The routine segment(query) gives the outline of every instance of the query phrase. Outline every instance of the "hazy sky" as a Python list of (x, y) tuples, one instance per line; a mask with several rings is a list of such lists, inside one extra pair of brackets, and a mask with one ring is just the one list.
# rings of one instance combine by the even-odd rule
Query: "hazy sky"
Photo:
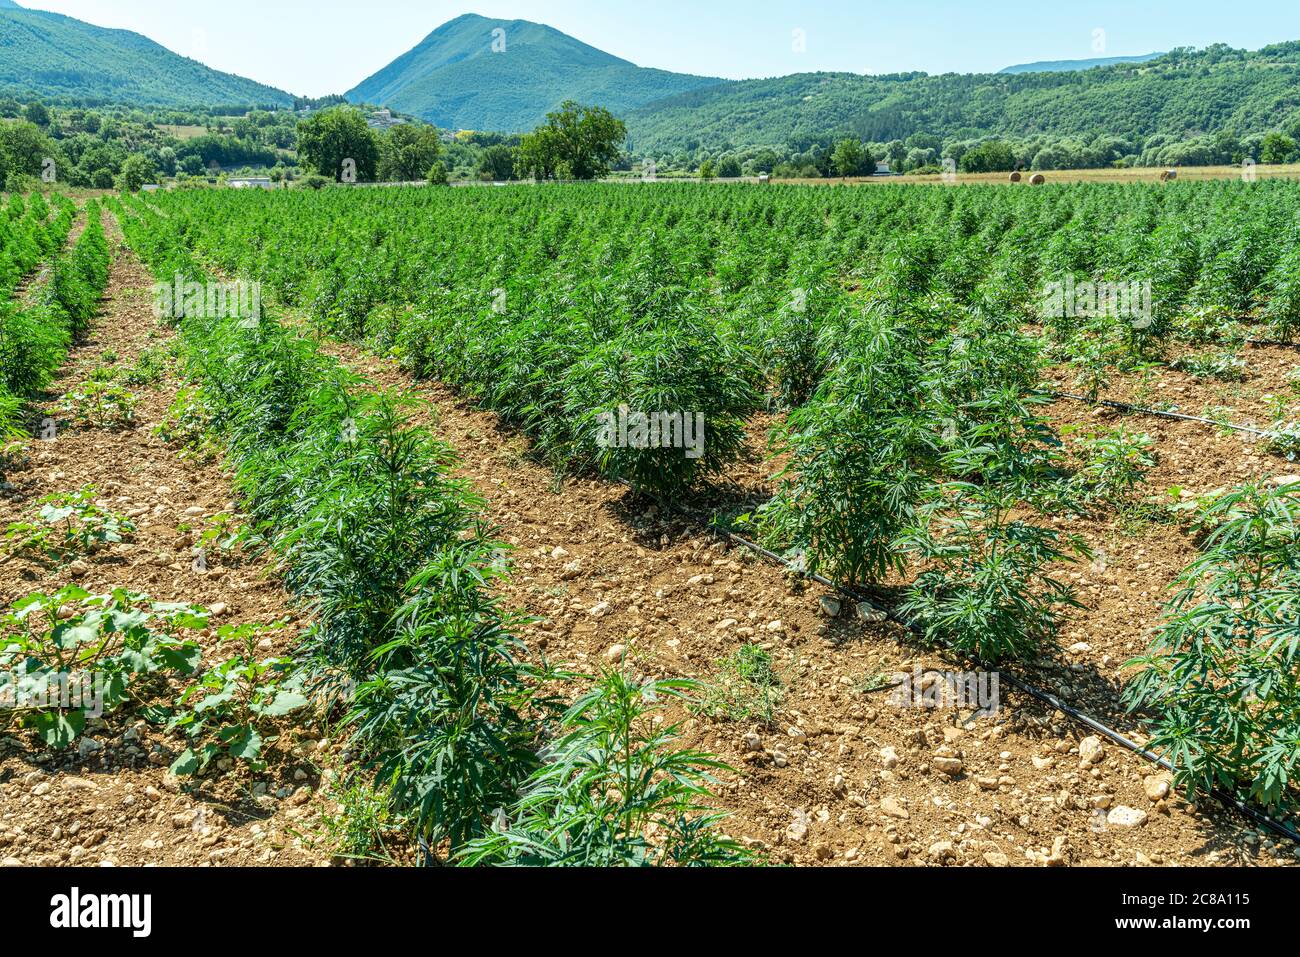
[(218, 3), (163, 0), (17, 0), (25, 6), (59, 12), (100, 25), (134, 30), (176, 51), (216, 67), (297, 93), (315, 96), (347, 90), (409, 48), (446, 20), (467, 12), (505, 19), (526, 19), (546, 23), (592, 45), (645, 66), (730, 78), (762, 77), (822, 69), (874, 73), (921, 70), (931, 73), (994, 71), (1018, 62), (1146, 53), (1219, 42), (1250, 48), (1300, 37), (1300, 4), (1294, 0), (1262, 0), (1236, 5), (1217, 0), (1122, 0), (1074, 3), (991, 0), (928, 0), (920, 3), (832, 0), (801, 4), (782, 0), (546, 0), (222, 0)]

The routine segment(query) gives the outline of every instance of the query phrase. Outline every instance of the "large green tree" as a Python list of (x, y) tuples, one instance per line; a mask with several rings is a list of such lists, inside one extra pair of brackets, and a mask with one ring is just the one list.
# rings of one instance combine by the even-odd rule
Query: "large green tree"
[(52, 143), (44, 133), (33, 124), (26, 122), (0, 124), (0, 187), (9, 175), (33, 176), (41, 174), (45, 158), (59, 158)]
[(516, 150), (503, 144), (489, 146), (483, 153), (479, 168), (479, 174), (488, 179), (496, 181), (505, 181), (515, 178)]
[(522, 138), (517, 164), (522, 173), (541, 179), (593, 179), (607, 174), (620, 154), (620, 149), (626, 138), (626, 128), (623, 122), (603, 108), (583, 106), (567, 100), (558, 111), (548, 114), (547, 123)]
[(849, 138), (841, 141), (837, 144), (832, 157), (832, 163), (837, 173), (843, 177), (862, 175), (866, 170), (867, 165), (872, 162), (872, 157), (862, 143), (855, 139)]
[(432, 126), (404, 124), (393, 128), (380, 138), (380, 147), (379, 177), (384, 181), (411, 182), (424, 180), (441, 153), (441, 146), (438, 130)]
[(1296, 142), (1289, 137), (1279, 132), (1274, 131), (1265, 135), (1260, 144), (1260, 162), (1267, 164), (1281, 164), (1290, 161), (1296, 150)]
[(298, 149), (302, 161), (321, 175), (339, 181), (349, 181), (354, 172), (356, 182), (374, 182), (377, 176), (379, 164), (379, 148), (376, 137), (360, 111), (351, 107), (336, 107), (317, 113), (298, 124)]
[(138, 192), (144, 185), (155, 181), (157, 173), (153, 163), (142, 154), (134, 154), (124, 162), (116, 184), (118, 189), (124, 192)]

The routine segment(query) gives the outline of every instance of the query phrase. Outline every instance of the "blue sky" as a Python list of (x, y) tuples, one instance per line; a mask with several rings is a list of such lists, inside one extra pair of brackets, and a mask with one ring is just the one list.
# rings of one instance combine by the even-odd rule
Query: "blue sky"
[(414, 45), (442, 22), (464, 13), (541, 21), (602, 49), (645, 66), (735, 79), (818, 70), (882, 73), (917, 70), (933, 73), (994, 71), (1018, 62), (1134, 54), (1221, 42), (1248, 48), (1300, 38), (1300, 4), (1292, 0), (1264, 0), (1236, 5), (1217, 0), (1171, 0), (1075, 3), (931, 0), (920, 3), (832, 0), (804, 4), (777, 0), (545, 0), (227, 0), (210, 4), (157, 0), (17, 0), (27, 6), (59, 12), (100, 25), (135, 30), (176, 51), (215, 67), (311, 96), (344, 91)]

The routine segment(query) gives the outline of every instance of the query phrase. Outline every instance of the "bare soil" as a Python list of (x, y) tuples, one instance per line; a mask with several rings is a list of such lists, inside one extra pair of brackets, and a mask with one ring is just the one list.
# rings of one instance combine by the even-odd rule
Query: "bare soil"
[[(212, 608), (219, 622), (289, 621), (266, 655), (289, 652), (295, 632), (308, 623), (265, 560), (211, 554), (206, 572), (195, 571), (191, 554), (197, 531), (213, 516), (238, 513), (221, 463), (184, 459), (154, 432), (180, 384), (171, 369), (158, 384), (133, 388), (139, 400), (132, 426), (108, 429), (77, 426), (60, 402), (108, 358), (128, 368), (145, 348), (166, 348), (173, 334), (152, 316), (149, 277), (113, 228), (114, 260), (102, 310), (87, 340), (76, 345), (38, 415), (58, 420), (53, 440), (33, 440), (26, 454), (6, 469), (0, 500), (0, 528), (33, 518), (41, 496), (95, 486), (99, 503), (131, 518), (138, 527), (131, 539), (54, 568), (0, 551), (0, 599), (5, 607), (35, 591), (50, 593), (72, 582), (98, 594), (122, 586), (161, 601), (193, 602)], [(318, 833), (324, 801), (315, 794), (330, 753), (317, 749), (316, 732), (289, 729), (272, 750), (269, 770), (255, 775), (241, 768), (195, 780), (174, 778), (166, 771), (184, 745), (176, 733), (115, 713), (93, 721), (79, 746), (53, 755), (25, 732), (11, 730), (0, 742), (0, 857), (5, 865), (311, 865), (330, 859)], [(204, 668), (226, 658), (209, 629), (203, 633)]]

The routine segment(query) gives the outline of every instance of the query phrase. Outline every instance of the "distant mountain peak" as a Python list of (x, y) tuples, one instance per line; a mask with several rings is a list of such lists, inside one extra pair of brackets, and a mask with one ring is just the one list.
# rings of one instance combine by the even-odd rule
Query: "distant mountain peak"
[(467, 13), (437, 27), (418, 44), (346, 93), (348, 100), (385, 106), (420, 117), (443, 127), (457, 129), (490, 129), (516, 133), (532, 128), (567, 98), (603, 106), (618, 114), (659, 99), (717, 84), (721, 80), (643, 68), (546, 25), (526, 20), (500, 20)]
[(1125, 63), (1143, 63), (1161, 57), (1165, 53), (1152, 53), (1143, 55), (1120, 56), (1075, 60), (1045, 61), (1014, 65), (998, 71), (1003, 74), (1011, 74), (1041, 72), (1063, 72), (1084, 70)]

